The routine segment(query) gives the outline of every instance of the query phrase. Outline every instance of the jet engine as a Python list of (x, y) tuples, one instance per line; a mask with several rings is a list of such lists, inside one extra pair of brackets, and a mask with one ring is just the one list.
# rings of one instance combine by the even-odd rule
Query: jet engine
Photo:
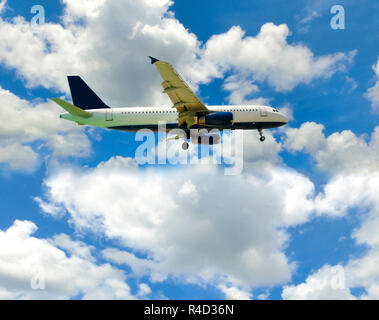
[(198, 120), (198, 124), (204, 126), (223, 126), (227, 127), (232, 125), (233, 119), (233, 113), (231, 112), (214, 112), (201, 117)]

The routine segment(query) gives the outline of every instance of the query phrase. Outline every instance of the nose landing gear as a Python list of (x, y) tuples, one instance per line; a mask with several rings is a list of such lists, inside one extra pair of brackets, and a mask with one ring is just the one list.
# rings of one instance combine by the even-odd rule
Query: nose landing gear
[(259, 134), (260, 136), (260, 140), (261, 142), (265, 141), (265, 136), (263, 136), (263, 133), (262, 129), (258, 129)]

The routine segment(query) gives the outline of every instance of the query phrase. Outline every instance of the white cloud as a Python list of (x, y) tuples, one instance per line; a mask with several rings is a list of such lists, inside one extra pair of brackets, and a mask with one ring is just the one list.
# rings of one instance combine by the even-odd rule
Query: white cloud
[(23, 145), (19, 143), (15, 142), (4, 142), (6, 143), (0, 141), (0, 164), (9, 164), (10, 168), (17, 171), (21, 170), (22, 171), (32, 171), (36, 168), (38, 161), (38, 157), (37, 153), (33, 151), (33, 149), (29, 146)]
[(325, 265), (321, 269), (307, 277), (306, 281), (298, 285), (284, 286), (282, 294), (283, 299), (304, 300), (350, 300), (355, 298), (351, 293), (349, 288), (344, 285), (344, 269), (340, 266), (334, 266)]
[(349, 130), (334, 133), (327, 137), (323, 134), (324, 126), (316, 123), (305, 123), (298, 129), (286, 129), (287, 138), (284, 145), (287, 149), (297, 151), (304, 151), (310, 154), (319, 168), (328, 173), (331, 177), (324, 187), (314, 200), (314, 207), (317, 214), (335, 217), (347, 217), (354, 213), (359, 220), (359, 224), (349, 236), (358, 244), (367, 247), (360, 257), (350, 257), (343, 267), (344, 279), (344, 286), (336, 289), (331, 287), (330, 272), (334, 267), (326, 265), (308, 277), (304, 283), (285, 287), (283, 291), (283, 297), (290, 299), (335, 299), (352, 298), (351, 291), (355, 287), (364, 288), (364, 293), (357, 297), (361, 299), (379, 299), (379, 274), (377, 266), (379, 259), (379, 239), (377, 231), (379, 226), (379, 201), (377, 195), (377, 191), (379, 187), (379, 127), (375, 128), (369, 139), (364, 136), (359, 137)]
[(379, 110), (379, 57), (377, 63), (377, 64), (373, 66), (373, 69), (376, 75), (376, 82), (374, 86), (369, 88), (365, 94), (365, 97), (369, 100), (371, 101), (373, 111), (378, 112)]
[[(326, 78), (338, 71), (343, 71), (354, 55), (341, 53), (317, 57), (304, 45), (286, 43), (289, 32), (287, 25), (264, 24), (256, 37), (246, 36), (240, 27), (233, 27), (228, 32), (211, 37), (204, 45), (177, 20), (169, 10), (172, 2), (167, 0), (130, 2), (121, 0), (109, 1), (103, 0), (78, 2), (73, 0), (66, 0), (62, 19), (63, 24), (47, 23), (34, 27), (22, 17), (16, 17), (12, 21), (0, 19), (0, 41), (5, 44), (0, 47), (0, 60), (5, 66), (15, 69), (28, 87), (42, 86), (68, 93), (66, 74), (80, 74), (93, 87), (95, 91), (112, 105), (132, 104), (170, 104), (166, 96), (161, 94), (160, 79), (157, 73), (148, 62), (146, 55), (150, 54), (171, 62), (195, 88), (200, 83), (205, 83), (216, 77), (222, 77), (227, 70), (232, 73), (224, 85), (225, 90), (230, 92), (229, 101), (235, 103), (268, 104), (269, 98), (246, 98), (259, 91), (256, 82), (267, 81), (278, 90), (289, 90), (300, 83), (308, 83), (315, 78)], [(90, 146), (88, 139), (75, 125), (59, 120), (57, 116), (60, 111), (51, 103), (31, 103), (21, 99), (8, 91), (0, 89), (0, 103), (6, 107), (1, 109), (3, 114), (0, 135), (1, 162), (9, 165), (12, 169), (30, 171), (37, 167), (40, 159), (37, 148), (46, 146), (58, 157), (88, 155)], [(28, 47), (28, 55), (24, 54), (24, 47)]]
[(363, 245), (367, 248), (360, 257), (350, 257), (349, 261), (343, 266), (337, 266), (343, 274), (342, 286), (333, 286), (332, 275), (333, 267), (327, 265), (308, 277), (305, 282), (298, 285), (288, 286), (283, 289), (283, 298), (294, 299), (335, 299), (352, 298), (350, 290), (357, 287), (364, 288), (365, 292), (356, 298), (365, 299), (379, 299), (379, 272), (377, 267), (379, 262), (379, 239), (377, 231), (379, 226), (379, 200), (377, 196), (377, 191), (379, 187), (379, 174), (378, 170), (367, 172), (364, 170), (360, 172), (341, 174), (335, 177), (324, 187), (324, 191), (318, 195), (315, 201), (315, 206), (320, 214), (326, 214), (337, 217), (342, 217), (347, 216), (352, 209), (358, 210), (357, 214), (361, 222), (359, 226), (355, 228), (350, 237), (354, 239), (357, 245)]
[(294, 120), (293, 112), (293, 108), (291, 104), (286, 102), (285, 102), (278, 107), (279, 111), (287, 117), (289, 121)]
[(259, 133), (255, 130), (243, 131), (243, 151), (244, 165), (247, 166), (250, 164), (262, 166), (279, 163), (280, 159), (278, 154), (282, 149), (282, 144), (276, 141), (269, 130), (264, 132), (266, 139), (263, 144), (259, 139)]
[(64, 250), (71, 255), (74, 255), (89, 261), (94, 261), (94, 258), (92, 256), (91, 251), (93, 248), (80, 241), (73, 241), (68, 235), (64, 234), (59, 234), (52, 237), (51, 242), (53, 245)]
[[(47, 200), (35, 199), (46, 213), (57, 214), (63, 206), (70, 213), (70, 221), (77, 227), (105, 233), (108, 237), (121, 240), (123, 244), (134, 249), (136, 253), (104, 250), (104, 256), (119, 263), (125, 263), (141, 274), (149, 274), (153, 281), (162, 281), (168, 275), (190, 281), (208, 281), (219, 284), (219, 278), (232, 285), (224, 288), (228, 294), (241, 295), (239, 285), (251, 286), (278, 284), (289, 280), (294, 266), (283, 253), (288, 239), (286, 228), (308, 221), (314, 209), (313, 184), (301, 174), (277, 166), (282, 145), (269, 136), (264, 146), (254, 137), (245, 143), (250, 146), (245, 156), (249, 163), (270, 162), (258, 172), (235, 177), (220, 176), (214, 171), (195, 168), (181, 173), (152, 171), (142, 173), (124, 158), (115, 158), (94, 168), (79, 172), (74, 169), (57, 168), (57, 172), (46, 180)], [(327, 79), (337, 72), (344, 72), (353, 59), (356, 52), (331, 54), (317, 57), (306, 45), (288, 43), (290, 32), (286, 25), (264, 24), (257, 36), (249, 36), (237, 25), (225, 33), (213, 36), (203, 45), (168, 11), (172, 2), (167, 0), (155, 1), (147, 0), (136, 2), (117, 0), (78, 1), (64, 0), (65, 8), (62, 25), (50, 23), (32, 28), (28, 22), (19, 17), (10, 22), (0, 19), (0, 61), (8, 67), (13, 68), (29, 87), (42, 86), (68, 92), (65, 76), (69, 74), (81, 74), (104, 100), (111, 100), (111, 104), (159, 104), (168, 102), (167, 97), (161, 95), (160, 79), (145, 57), (149, 54), (170, 61), (194, 86), (222, 77), (227, 72), (233, 74), (223, 87), (230, 92), (229, 100), (235, 102), (266, 103), (263, 97), (258, 101), (248, 98), (259, 91), (257, 84), (265, 81), (279, 91), (288, 91), (300, 84), (308, 84), (315, 79)], [(88, 154), (88, 139), (79, 131), (73, 131), (73, 125), (59, 121), (49, 103), (29, 104), (2, 89), (2, 99), (13, 99), (11, 114), (21, 109), (31, 127), (27, 129), (17, 113), (13, 118), (15, 127), (1, 126), (0, 139), (3, 148), (10, 148), (6, 158), (0, 160), (16, 168), (28, 168), (36, 164), (38, 156), (29, 144), (42, 140), (58, 156)], [(338, 170), (339, 166), (334, 166), (334, 146), (338, 145), (340, 164), (345, 154), (374, 149), (348, 132), (325, 138), (320, 128), (310, 125), (309, 139), (301, 142), (294, 132), (291, 149), (311, 152), (323, 170)], [(80, 263), (94, 264), (82, 258), (90, 256), (90, 250), (63, 236), (50, 240), (48, 247), (63, 253), (56, 245), (73, 255), (68, 260), (79, 259)], [(128, 291), (116, 276), (104, 282), (103, 293), (124, 295)], [(357, 155), (346, 167), (355, 167), (363, 159)], [(355, 145), (345, 149), (339, 147), (352, 137)], [(330, 193), (326, 188), (325, 195), (318, 198), (321, 203), (326, 203)], [(66, 296), (80, 290), (76, 287), (65, 292)], [(147, 254), (147, 259), (138, 257), (140, 252)], [(38, 115), (44, 112), (44, 122)], [(377, 155), (371, 150), (370, 159)], [(84, 291), (93, 292), (88, 285)], [(94, 283), (101, 281), (94, 275)], [(77, 269), (68, 269), (72, 274)], [(0, 290), (0, 295), (9, 293)]]
[(138, 285), (139, 289), (139, 290), (137, 294), (138, 296), (146, 299), (146, 297), (152, 293), (152, 291), (150, 287), (145, 283), (142, 283)]
[(367, 206), (375, 204), (375, 200), (376, 189), (379, 183), (379, 175), (377, 170), (376, 172), (366, 173), (358, 173), (339, 175), (335, 177), (324, 187), (324, 191), (318, 195), (315, 201), (317, 210), (319, 213), (328, 214), (332, 216), (343, 216), (347, 214), (349, 208), (360, 207), (361, 210)]
[(221, 285), (220, 284), (219, 288), (225, 295), (225, 299), (228, 300), (251, 300), (252, 296), (251, 293), (247, 292), (236, 287), (224, 285), (225, 284)]
[[(33, 27), (23, 17), (17, 17), (12, 22), (0, 20), (0, 41), (5, 44), (0, 49), (0, 61), (10, 68), (14, 68), (29, 87), (43, 86), (47, 88), (56, 88), (67, 93), (68, 89), (65, 76), (69, 74), (80, 74), (106, 100), (110, 100), (110, 105), (158, 104), (170, 102), (161, 92), (159, 76), (148, 62), (146, 55), (152, 55), (170, 62), (195, 87), (200, 83), (206, 83), (216, 77), (221, 78), (227, 70), (239, 78), (239, 82), (226, 84), (226, 89), (231, 91), (230, 100), (235, 101), (257, 89), (255, 82), (266, 81), (277, 90), (284, 91), (290, 90), (300, 83), (308, 84), (315, 78), (328, 78), (338, 71), (344, 71), (353, 58), (355, 53), (338, 53), (316, 57), (305, 45), (288, 43), (287, 39), (290, 34), (288, 27), (283, 24), (278, 26), (271, 23), (264, 24), (257, 36), (245, 36), (245, 32), (239, 27), (235, 26), (225, 33), (212, 36), (204, 45), (179, 22), (169, 10), (172, 0), (153, 1), (147, 0), (135, 2), (120, 0), (109, 1), (105, 0), (85, 1), (64, 0), (65, 9), (62, 17), (63, 25), (51, 23)], [(24, 54), (24, 47), (28, 47), (28, 55)], [(255, 102), (268, 101), (261, 99)]]
[(316, 165), (322, 170), (332, 175), (340, 173), (347, 173), (377, 170), (379, 166), (379, 127), (375, 128), (368, 143), (363, 136), (359, 137), (349, 130), (345, 130), (341, 132), (336, 132), (327, 137), (323, 134), (324, 126), (313, 122), (306, 122), (299, 128), (290, 128), (285, 130), (287, 137), (284, 145), (287, 150), (294, 151), (304, 151), (310, 154), (316, 162)]
[(57, 216), (60, 214), (64, 214), (64, 212), (61, 207), (53, 205), (53, 204), (45, 202), (39, 197), (34, 197), (34, 201), (38, 204), (42, 211), (51, 215), (55, 215)]
[(302, 124), (300, 128), (287, 128), (286, 133), (286, 142), (285, 147), (290, 150), (298, 151), (302, 151), (304, 150), (310, 153), (312, 152), (316, 152), (323, 147), (325, 142), (325, 138), (323, 134), (324, 126), (313, 122), (307, 122)]
[[(349, 282), (348, 285), (352, 287), (363, 287), (365, 290), (365, 292), (361, 294), (360, 299), (372, 299), (376, 300), (379, 299), (379, 272), (377, 267), (379, 262), (379, 246), (376, 244), (372, 246), (371, 245), (370, 249), (363, 257), (355, 259), (351, 259), (345, 268), (345, 273), (347, 274)], [(376, 212), (376, 217), (378, 217), (378, 212)], [(359, 231), (364, 232), (364, 229)]]
[(122, 251), (109, 248), (103, 252), (104, 257), (115, 263), (129, 265), (136, 276), (149, 275), (152, 281), (162, 281), (168, 276), (189, 282), (228, 283), (232, 286), (243, 285), (247, 287), (278, 284), (289, 280), (294, 266), (286, 257), (283, 251), (288, 239), (286, 227), (306, 222), (312, 211), (313, 184), (305, 177), (293, 171), (272, 166), (262, 166), (259, 174), (249, 173), (239, 176), (222, 176), (215, 170), (205, 170), (200, 167), (182, 168), (178, 171), (140, 170), (124, 158), (116, 157), (93, 169), (81, 170), (66, 168), (57, 168), (56, 173), (45, 181), (47, 201), (56, 206), (64, 206), (70, 214), (70, 220), (77, 229), (104, 233), (108, 238), (120, 240), (125, 247), (132, 248), (134, 252)]
[(82, 130), (72, 123), (62, 121), (59, 117), (61, 110), (52, 102), (39, 102), (31, 103), (18, 97), (12, 93), (0, 87), (0, 102), (1, 106), (0, 113), (0, 163), (9, 165), (13, 170), (23, 170), (30, 171), (35, 169), (40, 159), (39, 152), (42, 147), (46, 147), (52, 151), (54, 157), (81, 156), (87, 156), (90, 151), (90, 143), (87, 137)]
[(102, 251), (104, 258), (114, 263), (121, 265), (125, 265), (129, 266), (132, 270), (134, 276), (140, 277), (148, 273), (152, 282), (161, 282), (167, 279), (167, 274), (160, 271), (156, 269), (156, 263), (151, 259), (142, 258), (138, 257), (134, 254), (126, 251), (122, 251), (114, 248), (109, 248)]
[(65, 12), (67, 16), (66, 19), (73, 19), (78, 18), (85, 17), (89, 19), (98, 17), (101, 12), (104, 8), (107, 3), (107, 0), (89, 0), (75, 1), (63, 0), (63, 3), (66, 5)]
[[(151, 55), (164, 58), (176, 65), (190, 67), (186, 62), (192, 62), (199, 45), (195, 36), (187, 31), (168, 11), (171, 1), (140, 1), (136, 2), (121, 0), (108, 1), (104, 0), (94, 1), (84, 1), (65, 0), (64, 4), (63, 25), (51, 23), (32, 27), (23, 17), (17, 17), (12, 22), (0, 20), (0, 41), (7, 44), (0, 48), (0, 61), (9, 67), (16, 69), (20, 77), (24, 79), (29, 87), (43, 86), (47, 88), (56, 88), (67, 93), (68, 89), (66, 74), (80, 74), (102, 98), (112, 105), (157, 104), (168, 103), (168, 98), (161, 94), (159, 75), (150, 64), (147, 55)], [(28, 47), (28, 55), (24, 54), (24, 47)]]
[[(260, 31), (256, 37), (246, 36), (244, 31), (238, 26), (234, 26), (226, 33), (213, 36), (207, 41), (202, 59), (202, 64), (208, 71), (208, 77), (222, 77), (225, 70), (232, 70), (245, 77), (258, 82), (266, 81), (278, 91), (286, 91), (291, 90), (300, 83), (308, 84), (315, 78), (328, 78), (338, 71), (345, 71), (347, 66), (354, 58), (356, 51), (352, 51), (346, 54), (338, 53), (316, 57), (306, 46), (299, 44), (289, 44), (286, 39), (290, 34), (288, 27), (284, 24), (278, 26), (272, 23), (267, 23), (262, 26)], [(244, 93), (249, 94), (253, 91), (244, 89)], [(245, 83), (239, 91), (249, 84)]]
[[(370, 249), (360, 258), (351, 258), (343, 268), (341, 265), (335, 266), (325, 265), (317, 271), (309, 276), (304, 282), (297, 285), (283, 286), (282, 298), (287, 299), (340, 299), (379, 299), (379, 272), (377, 267), (379, 262), (379, 248), (376, 243), (375, 246), (370, 246)], [(357, 296), (352, 295), (351, 290), (355, 288), (363, 288), (364, 292)], [(365, 230), (358, 228), (359, 232), (363, 234)], [(376, 211), (376, 216), (378, 215)]]
[(263, 98), (259, 98), (247, 99), (247, 96), (259, 92), (258, 86), (249, 81), (245, 79), (240, 79), (235, 75), (227, 78), (223, 86), (223, 89), (232, 93), (226, 98), (230, 104), (243, 104), (260, 105), (264, 105), (268, 104), (268, 99)]
[[(59, 235), (51, 239), (40, 239), (31, 235), (38, 229), (34, 222), (16, 220), (11, 227), (4, 231), (0, 230), (0, 242), (8, 244), (0, 247), (0, 298), (5, 299), (66, 299), (81, 296), (85, 299), (97, 299), (101, 298), (114, 299), (129, 299), (133, 298), (125, 281), (125, 276), (122, 271), (112, 267), (108, 264), (96, 265), (85, 244), (73, 241), (66, 235)], [(69, 258), (57, 245), (71, 254)]]
[(319, 212), (326, 212), (338, 216), (345, 215), (350, 208), (359, 208), (360, 212), (364, 213), (361, 226), (354, 231), (352, 236), (358, 244), (366, 244), (374, 248), (379, 247), (379, 239), (376, 230), (379, 220), (379, 200), (377, 196), (377, 192), (379, 185), (379, 170), (368, 172), (359, 172), (351, 174), (339, 175), (333, 178), (325, 187), (323, 193), (318, 194), (316, 201)]
[[(172, 2), (168, 0), (131, 2), (122, 0), (108, 1), (104, 0), (84, 1), (64, 0), (65, 9), (62, 18), (63, 24), (49, 23), (33, 27), (23, 17), (17, 17), (10, 21), (0, 19), (0, 41), (5, 44), (0, 47), (0, 60), (5, 66), (15, 69), (28, 87), (44, 86), (68, 93), (66, 74), (79, 74), (106, 100), (112, 99), (110, 104), (169, 104), (167, 97), (161, 94), (159, 76), (149, 63), (146, 55), (150, 54), (169, 61), (196, 87), (198, 83), (205, 83), (216, 77), (222, 77), (227, 70), (232, 73), (223, 87), (230, 92), (229, 100), (234, 103), (243, 102), (266, 104), (269, 100), (263, 97), (246, 100), (248, 96), (259, 91), (256, 82), (267, 81), (278, 90), (289, 90), (300, 83), (307, 83), (316, 78), (328, 78), (335, 72), (344, 70), (355, 54), (339, 53), (317, 57), (304, 45), (287, 43), (290, 29), (285, 25), (264, 24), (257, 36), (246, 36), (240, 27), (233, 27), (228, 32), (211, 37), (204, 45), (177, 20), (169, 10)], [(9, 122), (10, 113), (13, 127), (3, 126), (0, 135), (2, 149), (6, 155), (0, 160), (16, 169), (29, 170), (37, 165), (39, 157), (29, 144), (42, 139), (42, 145), (51, 148), (56, 156), (83, 156), (88, 154), (89, 144), (88, 139), (71, 125), (56, 118), (58, 108), (48, 103), (28, 103), (1, 88), (1, 102), (8, 106), (2, 110), (8, 114), (2, 120)], [(24, 54), (24, 47), (28, 47), (28, 55)]]

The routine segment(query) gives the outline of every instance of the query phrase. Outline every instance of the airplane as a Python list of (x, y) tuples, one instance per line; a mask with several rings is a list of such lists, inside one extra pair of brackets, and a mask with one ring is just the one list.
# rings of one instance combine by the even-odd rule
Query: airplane
[[(210, 145), (220, 143), (219, 134), (213, 135), (203, 140), (204, 132), (208, 133), (213, 129), (218, 129), (220, 132), (225, 129), (237, 130), (236, 129), (248, 130), (255, 129), (259, 131), (260, 141), (264, 141), (263, 129), (279, 127), (288, 123), (287, 117), (277, 109), (270, 106), (256, 105), (205, 105), (196, 95), (170, 64), (149, 56), (151, 62), (157, 69), (164, 81), (162, 82), (163, 92), (168, 95), (173, 105), (169, 107), (159, 107), (155, 106), (145, 107), (134, 107), (112, 108), (105, 104), (87, 84), (78, 76), (67, 76), (73, 104), (58, 98), (51, 99), (68, 112), (60, 115), (61, 118), (75, 122), (81, 125), (89, 125), (103, 128), (135, 132), (145, 128), (158, 131), (159, 123), (165, 122), (167, 131), (174, 129), (182, 129), (185, 134), (174, 138), (184, 138), (183, 149), (187, 150), (189, 146), (188, 141), (197, 144), (205, 143)], [(196, 136), (191, 133), (193, 129), (204, 129), (199, 131), (203, 133)]]

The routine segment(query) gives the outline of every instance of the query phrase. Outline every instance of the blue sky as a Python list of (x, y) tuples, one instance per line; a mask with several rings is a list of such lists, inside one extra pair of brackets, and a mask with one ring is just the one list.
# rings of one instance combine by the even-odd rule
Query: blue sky
[[(0, 14), (1, 41), (6, 44), (0, 51), (0, 100), (5, 109), (0, 126), (0, 224), (2, 247), (14, 248), (17, 257), (24, 253), (20, 247), (29, 248), (27, 256), (13, 272), (9, 252), (0, 252), (0, 291), (0, 298), (88, 298), (209, 299), (240, 298), (267, 299), (299, 299), (378, 298), (379, 275), (369, 267), (379, 258), (376, 236), (370, 225), (376, 226), (379, 214), (374, 188), (378, 183), (377, 169), (379, 149), (374, 130), (378, 126), (379, 86), (378, 4), (373, 1), (264, 1), (214, 2), (195, 1), (159, 2), (140, 1), (132, 5), (124, 1), (94, 1), (91, 5), (73, 1), (39, 1), (45, 10), (46, 26), (30, 26), (32, 1), (8, 1)], [(67, 74), (81, 74), (101, 97), (113, 106), (156, 105), (168, 103), (159, 94), (160, 78), (147, 59), (148, 54), (171, 62), (197, 90), (199, 97), (208, 104), (252, 103), (259, 100), (293, 114), (287, 127), (270, 131), (264, 146), (257, 141), (256, 133), (249, 133), (245, 147), (245, 169), (240, 177), (226, 177), (210, 168), (199, 170), (191, 166), (133, 168), (124, 161), (133, 157), (138, 144), (131, 133), (76, 127), (58, 119), (60, 110), (47, 99), (59, 96), (70, 98), (65, 78)], [(345, 30), (332, 30), (330, 8), (337, 3), (345, 8)], [(43, 266), (46, 288), (34, 291), (29, 285), (34, 265)], [(332, 285), (336, 270), (345, 274), (343, 287)], [(196, 191), (198, 204), (188, 204), (187, 186)], [(229, 31), (237, 26), (244, 34), (236, 41)], [(87, 284), (76, 278), (90, 269)], [(209, 232), (201, 227), (208, 221), (213, 222)], [(231, 91), (224, 87), (229, 82), (238, 83)], [(243, 94), (237, 88), (258, 88)], [(296, 72), (292, 64), (308, 66)], [(233, 93), (239, 94), (239, 101), (231, 99)], [(223, 37), (223, 42), (217, 44), (215, 36)], [(144, 202), (137, 206), (132, 199)], [(274, 47), (278, 54), (270, 56)], [(164, 235), (167, 226), (173, 229)], [(151, 193), (151, 198), (140, 194)]]

